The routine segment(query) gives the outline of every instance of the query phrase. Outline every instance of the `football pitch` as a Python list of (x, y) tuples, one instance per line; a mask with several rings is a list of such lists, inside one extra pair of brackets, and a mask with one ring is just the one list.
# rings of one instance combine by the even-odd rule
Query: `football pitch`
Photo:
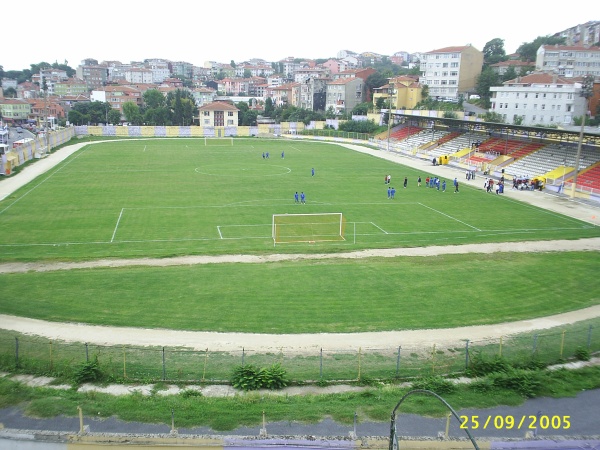
[[(329, 143), (258, 139), (189, 139), (116, 140), (87, 146), (0, 203), (0, 263), (85, 261), (103, 258), (163, 258), (186, 255), (332, 254), (367, 249), (599, 237), (600, 229), (581, 221), (464, 185), (456, 195), (450, 178), (445, 191), (425, 187), (427, 173)], [(450, 327), (525, 319), (574, 310), (597, 304), (600, 293), (597, 253), (559, 252), (548, 254), (443, 255), (427, 258), (310, 259), (262, 264), (232, 263), (166, 267), (121, 267), (0, 274), (0, 313), (52, 321), (187, 330), (285, 333), (355, 332)], [(273, 239), (273, 215), (315, 214), (342, 213), (345, 225), (340, 239), (277, 243)], [(306, 204), (295, 202), (295, 192), (306, 194)], [(388, 187), (395, 187), (395, 199), (388, 199)], [(384, 184), (384, 176), (391, 175), (391, 185)]]
[[(275, 245), (272, 233), (272, 215), (342, 213), (345, 221), (343, 239), (324, 242), (291, 242), (276, 246), (275, 251), (287, 253), (336, 252), (362, 249), (530, 240), (569, 239), (598, 236), (600, 230), (586, 223), (506, 198), (464, 186), (455, 195), (451, 179), (447, 180), (446, 192), (425, 187), (426, 173), (332, 144), (281, 140), (275, 141), (255, 138), (211, 140), (197, 139), (163, 139), (110, 142), (90, 145), (0, 203), (0, 249), (2, 261), (65, 259), (156, 257), (197, 254), (272, 253)], [(306, 194), (306, 204), (294, 203), (295, 192)], [(388, 186), (396, 189), (395, 199), (387, 199)], [(392, 175), (391, 185), (384, 185), (384, 176)], [(421, 187), (416, 186), (419, 175), (423, 181)], [(409, 182), (403, 189), (404, 176)]]

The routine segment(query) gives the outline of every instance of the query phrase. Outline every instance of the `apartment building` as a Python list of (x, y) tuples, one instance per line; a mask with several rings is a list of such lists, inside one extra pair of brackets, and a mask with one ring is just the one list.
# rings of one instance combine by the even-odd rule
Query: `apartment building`
[(153, 84), (153, 74), (152, 70), (143, 68), (131, 68), (125, 71), (125, 79), (128, 83), (143, 84)]
[(515, 123), (515, 119), (519, 120), (523, 126), (573, 125), (573, 117), (581, 117), (585, 112), (585, 99), (580, 94), (582, 86), (581, 79), (562, 77), (554, 74), (539, 72), (507, 81), (501, 86), (489, 88), (492, 95), (490, 110), (501, 115), (507, 123)]
[(470, 45), (462, 46), (448, 47), (427, 52), (422, 54), (420, 67), (421, 71), (419, 82), (429, 87), (429, 95), (434, 98), (438, 97), (458, 99), (462, 96), (466, 97), (468, 93), (474, 92), (477, 80), (482, 70), (483, 62), (483, 53)]
[(537, 52), (535, 65), (537, 71), (551, 72), (555, 73), (562, 77), (581, 77), (587, 75), (592, 75), (597, 78), (600, 77), (600, 47), (569, 46), (553, 45), (541, 45)]
[(510, 59), (510, 60), (500, 62), (490, 65), (490, 68), (499, 75), (502, 76), (510, 69), (514, 69), (517, 75), (526, 75), (526, 72), (530, 71), (533, 72), (535, 64), (533, 62), (529, 62), (517, 60)]
[(111, 85), (105, 87), (101, 90), (92, 90), (90, 97), (90, 101), (97, 101), (110, 103), (112, 109), (118, 110), (122, 115), (123, 111), (123, 104), (127, 102), (132, 102), (141, 107), (143, 102), (142, 92), (141, 90), (131, 86)]
[(54, 95), (59, 97), (70, 96), (76, 96), (88, 93), (87, 85), (84, 81), (75, 78), (71, 78), (64, 81), (54, 83)]
[(271, 97), (275, 106), (283, 106), (281, 107), (291, 106), (300, 107), (300, 100), (301, 84), (293, 82), (292, 83), (288, 83), (272, 88), (268, 89), (267, 96)]
[(600, 42), (600, 21), (590, 21), (583, 24), (580, 24), (560, 32), (554, 34), (553, 36), (565, 38), (565, 44), (572, 46), (590, 46)]
[(212, 103), (215, 99), (217, 95), (216, 91), (212, 89), (205, 87), (201, 87), (192, 90), (192, 95), (197, 106), (200, 107), (207, 104)]
[(4, 98), (0, 100), (0, 113), (2, 121), (6, 123), (25, 123), (31, 113), (31, 106), (29, 102), (21, 99), (16, 99)]
[(375, 106), (380, 97), (387, 101), (391, 99), (391, 105), (392, 109), (413, 109), (422, 99), (422, 87), (416, 77), (408, 76), (399, 76), (389, 80), (389, 83), (379, 88), (374, 89), (373, 100)]
[(108, 67), (104, 65), (79, 65), (76, 69), (76, 78), (83, 80), (86, 84), (89, 90), (99, 89), (107, 83), (108, 79)]
[(363, 101), (364, 89), (364, 82), (363, 78), (353, 77), (351, 78), (341, 78), (330, 81), (327, 85), (326, 101), (325, 110), (328, 111), (331, 107), (336, 114), (340, 114), (344, 112), (349, 112), (357, 105)]

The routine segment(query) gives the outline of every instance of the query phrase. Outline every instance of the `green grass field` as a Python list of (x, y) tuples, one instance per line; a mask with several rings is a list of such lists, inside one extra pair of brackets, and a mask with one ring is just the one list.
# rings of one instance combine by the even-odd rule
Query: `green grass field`
[[(273, 253), (272, 214), (342, 212), (346, 221), (345, 241), (313, 244), (289, 244), (278, 246), (276, 252), (332, 252), (371, 248), (585, 237), (598, 236), (600, 232), (597, 228), (576, 220), (464, 186), (459, 195), (453, 194), (450, 179), (446, 193), (416, 186), (416, 178), (428, 174), (331, 144), (281, 141), (249, 140), (218, 140), (205, 147), (204, 140), (140, 140), (92, 145), (82, 150), (59, 166), (0, 203), (0, 225), (5, 232), (0, 235), (1, 260), (84, 259), (107, 257), (159, 257), (190, 254)], [(397, 193), (393, 201), (387, 199), (387, 187), (383, 182), (384, 175), (390, 173)], [(306, 205), (294, 204), (295, 191), (306, 193)], [(404, 176), (410, 181), (407, 189), (401, 188)], [(261, 154), (269, 151), (269, 160), (263, 160)]]
[[(360, 249), (593, 237), (600, 236), (600, 229), (584, 222), (465, 186), (455, 195), (449, 178), (446, 193), (415, 184), (418, 176), (424, 180), (429, 174), (332, 144), (280, 140), (244, 139), (205, 141), (201, 139), (153, 139), (103, 143), (88, 146), (0, 203), (0, 262), (78, 260), (189, 255), (343, 252)], [(134, 267), (1, 275), (0, 312), (57, 321), (199, 330), (287, 333), (318, 332), (348, 332), (447, 327), (538, 317), (597, 304), (600, 297), (597, 253), (564, 253), (560, 254), (445, 255), (440, 257), (351, 260), (314, 260), (261, 264), (229, 264), (148, 268)], [(272, 214), (315, 214), (341, 211), (345, 219), (344, 240), (273, 244)], [(397, 197), (388, 201), (384, 175), (391, 174)], [(294, 204), (295, 191), (306, 193), (306, 205)], [(401, 187), (406, 175), (409, 188)]]

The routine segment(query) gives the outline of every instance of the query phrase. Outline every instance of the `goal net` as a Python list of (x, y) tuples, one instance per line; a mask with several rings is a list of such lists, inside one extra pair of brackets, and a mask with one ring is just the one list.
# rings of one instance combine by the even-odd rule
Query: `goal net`
[(344, 236), (345, 220), (342, 213), (317, 213), (313, 214), (274, 214), (272, 221), (272, 237), (275, 244), (281, 243), (308, 242), (341, 241), (345, 240)]

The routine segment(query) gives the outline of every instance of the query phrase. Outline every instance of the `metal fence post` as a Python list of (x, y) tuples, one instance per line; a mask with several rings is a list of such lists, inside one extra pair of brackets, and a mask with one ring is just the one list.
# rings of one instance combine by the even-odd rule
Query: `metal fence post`
[(587, 346), (589, 350), (591, 346), (591, 342), (592, 330), (593, 326), (590, 323), (588, 331)]
[(88, 347), (88, 343), (85, 343), (85, 348), (86, 362), (89, 362), (89, 356)]
[(17, 368), (19, 364), (19, 341), (18, 337), (15, 337), (15, 364)]
[(323, 350), (321, 347), (320, 352), (320, 379), (324, 378), (323, 377)]
[(245, 349), (243, 346), (242, 353), (242, 360), (241, 365), (244, 366), (245, 353)]
[(162, 366), (163, 378), (162, 376), (163, 381), (166, 380), (166, 372), (165, 353), (165, 348), (163, 345), (162, 350)]
[(396, 363), (396, 378), (399, 378), (400, 359), (401, 353), (401, 346), (398, 346), (397, 360)]
[(532, 352), (534, 355), (537, 349), (537, 340), (538, 336), (536, 333), (534, 336), (533, 346), (533, 350)]
[(465, 370), (468, 370), (469, 362), (469, 340), (466, 340), (465, 351)]

